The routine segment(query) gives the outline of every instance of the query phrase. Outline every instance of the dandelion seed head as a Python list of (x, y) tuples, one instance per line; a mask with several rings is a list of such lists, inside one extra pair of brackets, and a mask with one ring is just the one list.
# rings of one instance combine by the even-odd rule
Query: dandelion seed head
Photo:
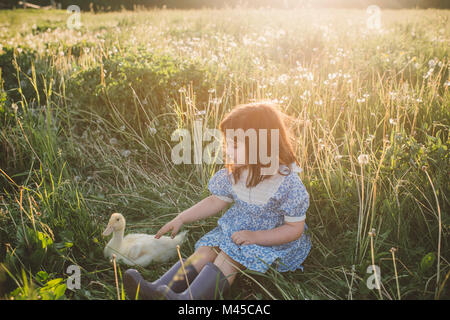
[(361, 156), (360, 154), (358, 158), (358, 162), (361, 166), (362, 165), (368, 164), (369, 160), (369, 155), (365, 154), (361, 154)]

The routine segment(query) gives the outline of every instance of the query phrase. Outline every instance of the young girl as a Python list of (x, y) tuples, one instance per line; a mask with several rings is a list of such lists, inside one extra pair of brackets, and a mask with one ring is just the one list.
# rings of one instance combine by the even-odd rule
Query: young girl
[[(233, 282), (237, 273), (245, 268), (265, 273), (273, 263), (279, 272), (303, 270), (302, 263), (308, 255), (311, 246), (309, 236), (304, 235), (306, 211), (309, 206), (309, 195), (297, 173), (301, 171), (297, 163), (284, 122), (284, 115), (276, 105), (259, 103), (236, 106), (220, 123), (220, 129), (224, 136), (228, 129), (256, 130), (257, 143), (255, 148), (251, 148), (250, 139), (234, 137), (225, 141), (225, 146), (227, 159), (225, 167), (214, 174), (208, 184), (211, 195), (180, 214), (161, 228), (156, 235), (157, 239), (170, 230), (173, 238), (184, 224), (209, 217), (218, 213), (232, 203), (234, 203), (218, 221), (218, 226), (198, 240), (195, 246), (195, 252), (183, 263), (185, 271), (179, 272), (182, 263), (177, 263), (159, 279), (153, 282), (146, 282), (134, 268), (127, 270), (124, 277), (124, 285), (129, 296), (134, 298), (139, 285), (139, 296), (144, 299), (154, 299), (162, 296), (168, 299), (214, 299), (224, 294)], [(262, 128), (268, 133), (264, 150), (272, 150), (271, 128), (278, 131), (278, 140), (275, 157), (271, 154), (271, 159), (276, 159), (277, 169), (273, 175), (261, 174), (271, 164), (262, 164), (260, 152), (260, 137), (259, 133)], [(256, 161), (249, 161), (252, 157), (251, 150), (257, 151)], [(239, 151), (245, 160), (239, 164)], [(188, 289), (185, 274), (190, 285)]]

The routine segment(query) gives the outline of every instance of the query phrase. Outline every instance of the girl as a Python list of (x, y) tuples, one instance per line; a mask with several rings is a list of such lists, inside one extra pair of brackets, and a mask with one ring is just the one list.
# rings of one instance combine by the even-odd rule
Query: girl
[[(169, 230), (173, 238), (184, 224), (209, 217), (218, 213), (232, 203), (234, 203), (218, 221), (218, 226), (198, 240), (195, 246), (195, 252), (184, 263), (184, 271), (180, 270), (181, 262), (177, 263), (159, 279), (153, 282), (146, 282), (134, 268), (126, 271), (124, 279), (124, 285), (130, 297), (135, 297), (139, 285), (139, 297), (146, 299), (154, 299), (162, 296), (168, 299), (215, 299), (228, 290), (239, 270), (248, 269), (265, 273), (273, 263), (279, 272), (303, 270), (302, 263), (308, 255), (311, 246), (309, 236), (304, 235), (306, 211), (309, 206), (309, 195), (297, 173), (301, 171), (297, 163), (284, 122), (285, 115), (273, 104), (252, 103), (235, 107), (220, 123), (220, 129), (223, 134), (228, 134), (227, 129), (256, 131), (256, 147), (250, 144), (250, 138), (235, 136), (231, 139), (227, 136), (224, 146), (227, 158), (225, 167), (214, 174), (208, 184), (211, 195), (180, 214), (161, 228), (154, 237), (158, 239)], [(270, 156), (278, 165), (274, 174), (261, 174), (270, 164), (263, 164), (260, 152), (262, 139), (266, 145), (261, 149), (272, 150)], [(266, 140), (259, 133), (272, 132), (274, 128), (278, 134), (278, 140), (274, 140), (269, 134)], [(277, 152), (272, 153), (274, 144)], [(238, 158), (245, 160), (240, 164)], [(253, 157), (257, 161), (248, 161)]]

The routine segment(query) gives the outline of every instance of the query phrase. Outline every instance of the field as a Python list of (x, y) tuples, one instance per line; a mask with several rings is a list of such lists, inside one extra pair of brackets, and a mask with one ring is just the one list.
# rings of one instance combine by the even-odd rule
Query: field
[[(67, 21), (75, 18), (65, 11), (24, 10), (0, 11), (0, 297), (6, 299), (117, 299), (113, 264), (102, 256), (107, 240), (101, 234), (112, 212), (122, 212), (127, 219), (127, 232), (154, 233), (177, 214), (208, 195), (207, 181), (222, 166), (209, 164), (175, 164), (171, 161), (172, 133), (178, 128), (192, 129), (195, 121), (200, 119), (205, 127), (216, 128), (222, 116), (236, 104), (264, 100), (277, 101), (294, 120), (291, 128), (296, 134), (296, 148), (303, 170), (300, 176), (311, 197), (306, 217), (313, 248), (304, 265), (305, 271), (282, 273), (272, 270), (265, 274), (248, 271), (242, 272), (225, 299), (449, 299), (450, 251), (449, 133), (450, 119), (449, 68), (450, 10), (381, 10), (381, 28), (371, 28), (366, 10), (310, 10), (241, 9), (163, 10), (80, 14), (81, 28), (68, 28)], [(190, 232), (180, 251), (185, 258), (193, 252), (195, 241), (216, 225), (217, 216), (182, 227)], [(66, 284), (70, 264), (81, 267), (81, 289), (68, 289)], [(172, 266), (173, 262), (140, 268), (147, 279), (155, 279)], [(118, 265), (119, 290), (126, 266)], [(379, 289), (371, 265), (378, 265)]]

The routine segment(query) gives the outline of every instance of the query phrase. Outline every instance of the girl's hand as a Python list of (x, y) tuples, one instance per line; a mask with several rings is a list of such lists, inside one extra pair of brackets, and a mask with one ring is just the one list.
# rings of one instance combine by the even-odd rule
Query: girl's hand
[(246, 245), (255, 244), (256, 242), (256, 236), (255, 232), (248, 230), (241, 230), (243, 231), (238, 231), (233, 233), (231, 237), (234, 242), (238, 245)]
[(155, 238), (155, 239), (159, 239), (162, 235), (172, 230), (171, 235), (172, 240), (182, 226), (183, 225), (183, 221), (178, 217), (174, 218), (174, 219), (167, 223), (156, 233)]

